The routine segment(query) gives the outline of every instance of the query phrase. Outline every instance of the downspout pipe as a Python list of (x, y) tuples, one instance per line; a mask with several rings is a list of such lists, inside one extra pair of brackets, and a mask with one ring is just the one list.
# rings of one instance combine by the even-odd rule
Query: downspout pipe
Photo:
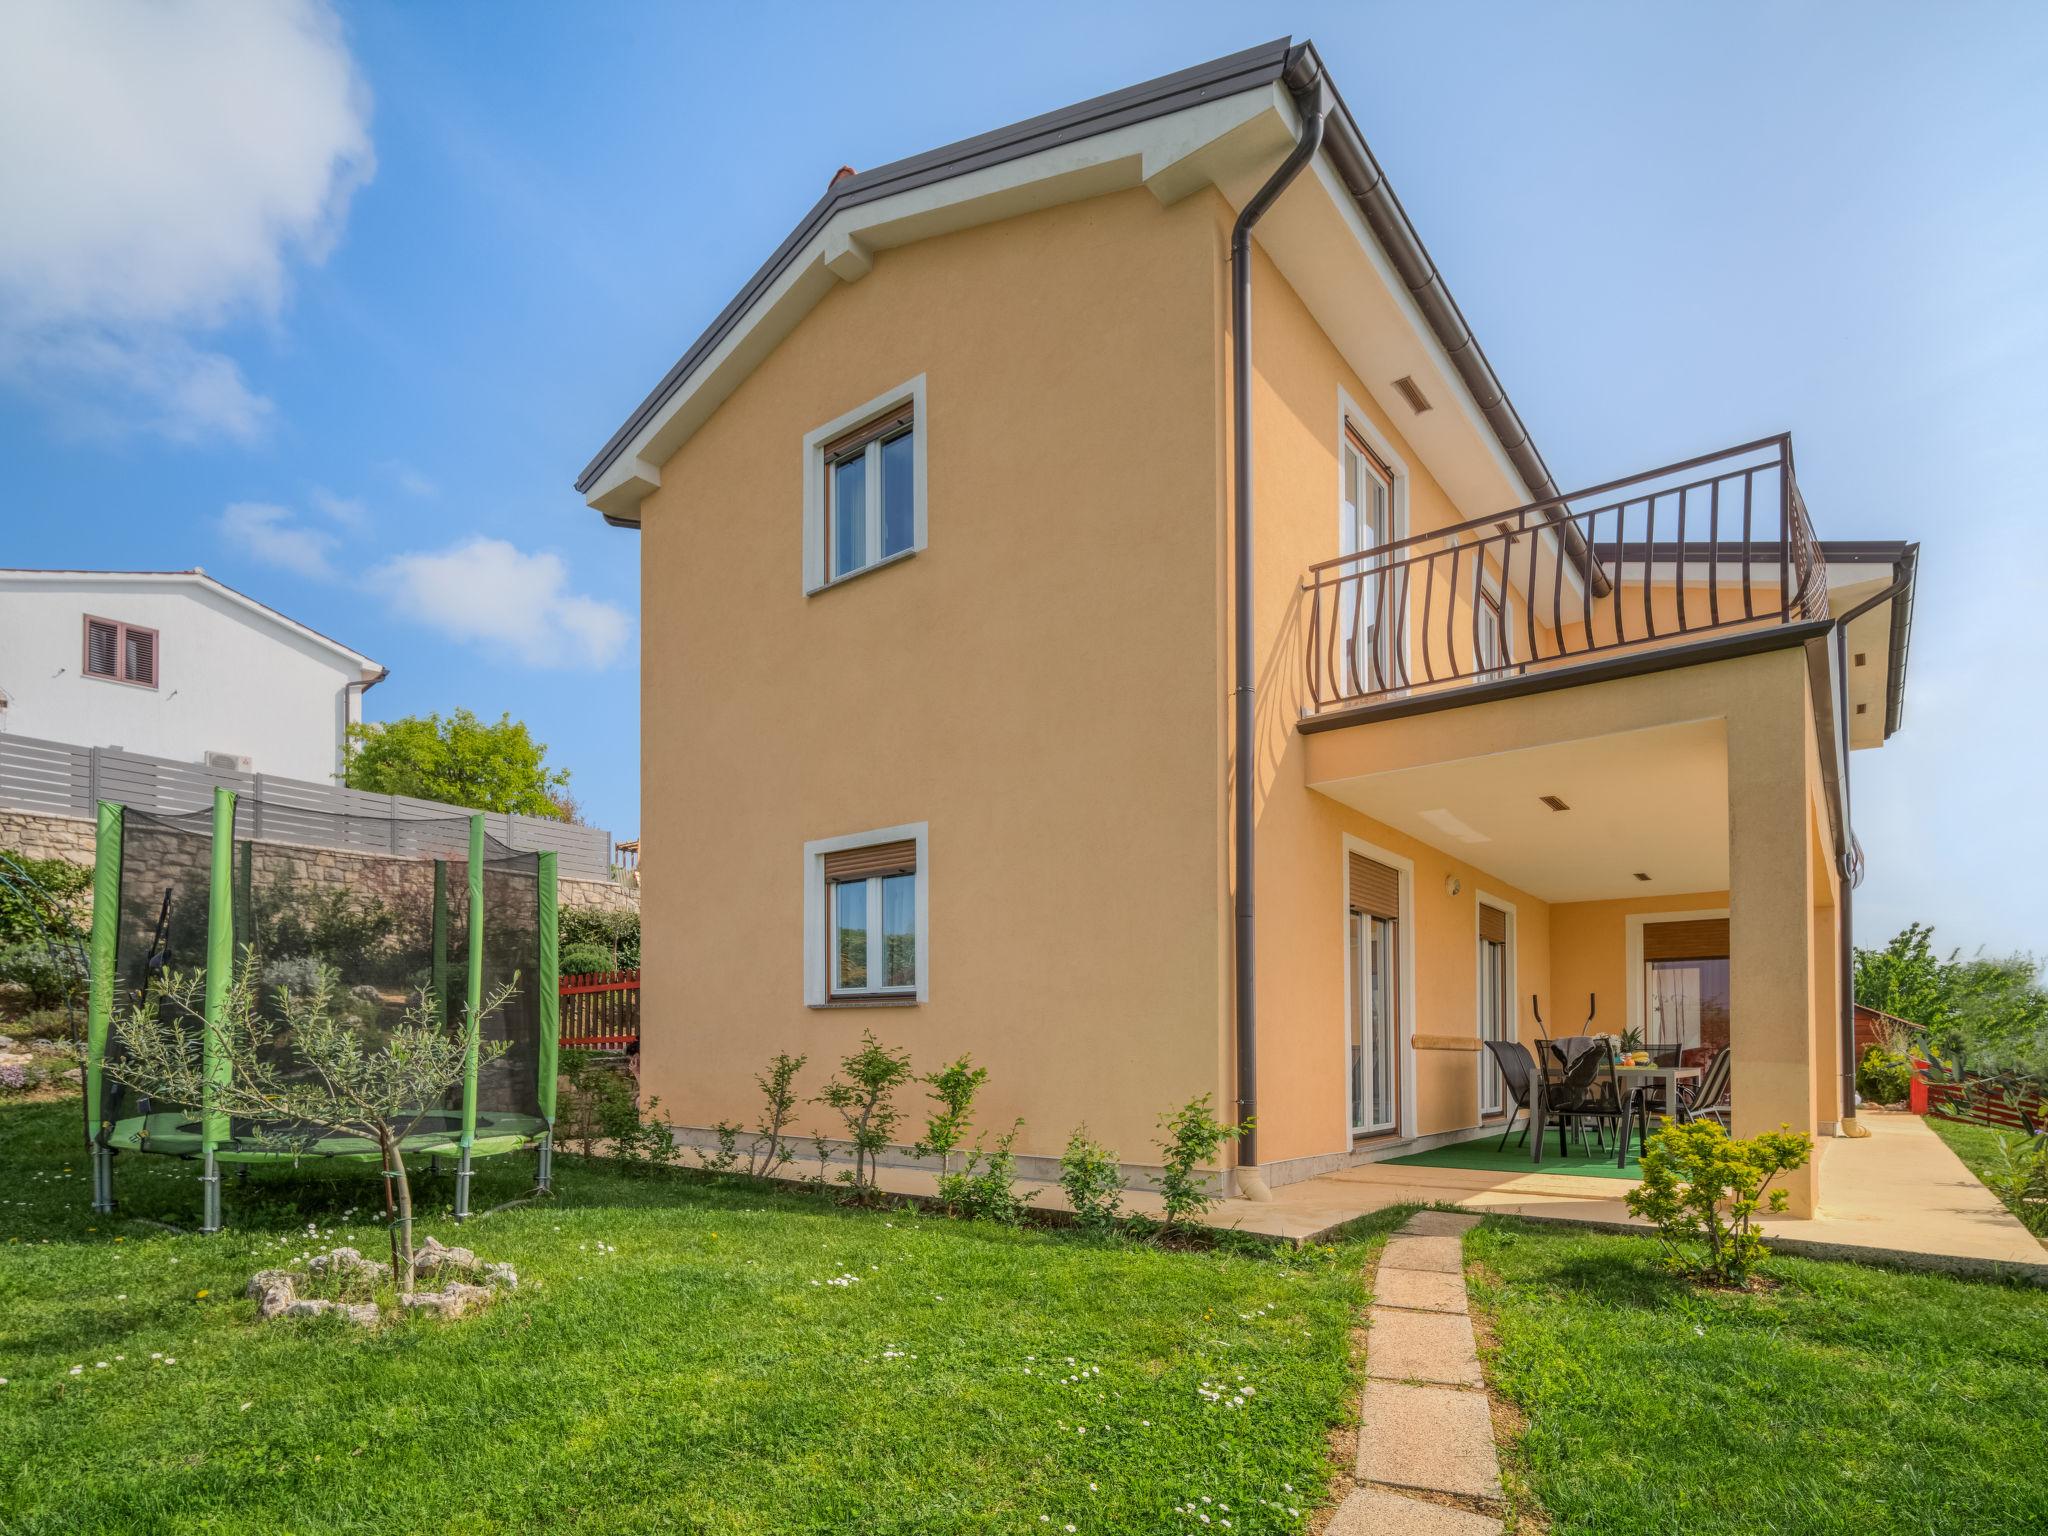
[(1293, 93), (1302, 120), (1298, 140), (1275, 172), (1242, 208), (1233, 227), (1231, 250), (1232, 286), (1234, 516), (1234, 811), (1233, 844), (1235, 875), (1233, 960), (1235, 989), (1236, 1124), (1253, 1126), (1237, 1142), (1236, 1157), (1242, 1191), (1245, 1171), (1257, 1167), (1257, 1052), (1254, 881), (1255, 853), (1256, 667), (1254, 653), (1254, 532), (1251, 289), (1251, 230), (1320, 148), (1330, 102), (1324, 77), (1319, 70)]
[(1841, 878), (1838, 918), (1838, 986), (1841, 999), (1840, 1018), (1840, 1123), (1846, 1136), (1867, 1134), (1854, 1128), (1857, 1122), (1853, 926), (1853, 891), (1861, 872), (1855, 868), (1851, 796), (1848, 697), (1848, 627), (1853, 620), (1884, 603), (1900, 599), (1911, 588), (1913, 577), (1910, 569), (1885, 588), (1846, 612), (1837, 620), (1834, 631), (1838, 716), (1842, 723), (1841, 787), (1843, 806), (1844, 844), (1838, 860)]

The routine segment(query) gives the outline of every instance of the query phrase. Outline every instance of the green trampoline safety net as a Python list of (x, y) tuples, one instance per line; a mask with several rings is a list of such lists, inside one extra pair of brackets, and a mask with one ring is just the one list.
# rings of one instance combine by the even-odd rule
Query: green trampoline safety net
[[(235, 805), (231, 882), (234, 966), (254, 981), (259, 1012), (280, 1026), (265, 1061), (287, 1079), (311, 1069), (295, 1058), (284, 1000), (308, 995), (323, 972), (331, 977), (332, 1007), (374, 1053), (408, 1015), (427, 1009), (455, 1036), (463, 1032), (468, 981), (471, 823), (466, 816), (408, 819), (302, 810), (244, 798)], [(205, 1150), (198, 1105), (166, 1102), (123, 1084), (120, 1021), (166, 972), (200, 972), (208, 962), (213, 862), (213, 811), (164, 816), (126, 808), (122, 813), (111, 1014), (98, 1083), (99, 1130), (110, 1148), (193, 1156)], [(531, 1145), (548, 1130), (541, 1092), (542, 1052), (540, 855), (484, 836), (482, 866), (482, 997), (509, 984), (511, 996), (480, 1020), (479, 1038), (508, 1048), (478, 1071), (474, 1156)], [(362, 1138), (260, 1128), (235, 1119), (215, 1153), (228, 1162), (376, 1156), (374, 1143)], [(408, 1151), (455, 1151), (462, 1128), (463, 1090), (459, 1084), (438, 1103), (419, 1105), (403, 1144)]]

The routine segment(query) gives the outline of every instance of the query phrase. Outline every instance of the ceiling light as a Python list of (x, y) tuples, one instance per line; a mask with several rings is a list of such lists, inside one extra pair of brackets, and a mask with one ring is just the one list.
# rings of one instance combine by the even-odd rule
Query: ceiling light
[(1403, 376), (1392, 381), (1393, 386), (1417, 415), (1432, 410), (1432, 404), (1417, 385), (1412, 376)]
[(1559, 797), (1553, 794), (1546, 794), (1538, 797), (1540, 801), (1556, 813), (1570, 810), (1570, 806)]

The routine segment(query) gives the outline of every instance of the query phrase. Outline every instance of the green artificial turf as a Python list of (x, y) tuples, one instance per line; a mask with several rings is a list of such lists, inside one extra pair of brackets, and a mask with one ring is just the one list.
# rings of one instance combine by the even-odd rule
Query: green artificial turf
[(1466, 1239), (1475, 1306), (1494, 1343), (1485, 1353), (1490, 1380), (1527, 1415), (1527, 1434), (1509, 1454), (1509, 1470), (1547, 1510), (1553, 1532), (1872, 1536), (1895, 1532), (2012, 1536), (2048, 1531), (2048, 1290), (1844, 1263), (1772, 1258), (1765, 1269), (1772, 1288), (1760, 1294), (1698, 1290), (1658, 1270), (1656, 1241), (1492, 1218)]
[[(216, 1237), (171, 1234), (143, 1218), (190, 1224), (199, 1199), (191, 1163), (126, 1155), (118, 1163), (119, 1215), (93, 1216), (75, 1103), (0, 1107), (0, 1532), (536, 1532), (1216, 1532), (1185, 1511), (1190, 1504), (1238, 1532), (1300, 1532), (1329, 1484), (1328, 1434), (1356, 1410), (1350, 1339), (1376, 1239), (1404, 1213), (1386, 1212), (1359, 1239), (1301, 1254), (1171, 1251), (1147, 1244), (842, 1208), (823, 1196), (677, 1172), (638, 1174), (558, 1156), (559, 1198), (452, 1226), (448, 1182), (421, 1180), (422, 1229), (518, 1267), (521, 1289), (480, 1316), (448, 1324), (408, 1318), (370, 1334), (324, 1318), (260, 1324), (241, 1292), (251, 1272), (342, 1241), (380, 1253), (375, 1175), (341, 1165), (257, 1169), (224, 1185), (232, 1231)], [(530, 1155), (479, 1164), (474, 1202), (480, 1210), (526, 1191)]]
[(1585, 1151), (1574, 1137), (1568, 1140), (1568, 1152), (1559, 1154), (1554, 1130), (1545, 1148), (1542, 1163), (1534, 1164), (1526, 1144), (1512, 1137), (1505, 1148), (1498, 1148), (1500, 1137), (1498, 1130), (1487, 1136), (1385, 1160), (1387, 1164), (1471, 1169), (1515, 1173), (1564, 1174), (1634, 1180), (1642, 1176), (1633, 1142), (1625, 1166), (1617, 1169), (1613, 1149)]

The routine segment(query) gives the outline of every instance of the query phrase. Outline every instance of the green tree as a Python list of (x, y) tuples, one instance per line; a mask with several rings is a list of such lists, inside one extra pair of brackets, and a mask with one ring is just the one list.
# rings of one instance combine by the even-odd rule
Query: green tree
[(1972, 1069), (2016, 1071), (2048, 1078), (2048, 985), (2043, 984), (2038, 960), (2025, 953), (1963, 957), (1957, 948), (1942, 956), (1932, 948), (1933, 927), (1915, 922), (1881, 949), (1856, 951), (1855, 992), (1856, 1002), (1904, 1018), (1924, 1028), (1928, 1047), (1943, 1054), (1962, 1053)]
[(486, 724), (471, 711), (460, 708), (444, 719), (439, 713), (350, 726), (346, 783), (350, 788), (422, 798), (480, 810), (561, 818), (574, 803), (566, 794), (570, 772), (546, 765), (546, 744), (534, 741), (526, 725), (505, 714), (495, 723)]

